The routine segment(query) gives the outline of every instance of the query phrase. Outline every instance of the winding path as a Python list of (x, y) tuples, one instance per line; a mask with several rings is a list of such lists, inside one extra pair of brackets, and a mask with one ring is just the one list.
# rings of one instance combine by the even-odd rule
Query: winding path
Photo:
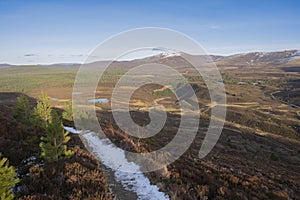
[[(140, 167), (136, 164), (127, 160), (125, 153), (125, 151), (112, 145), (108, 138), (101, 138), (93, 132), (89, 131), (84, 131), (77, 130), (71, 127), (66, 127), (65, 125), (64, 129), (72, 133), (76, 134), (80, 134), (80, 137), (83, 141), (87, 148), (99, 161), (107, 166), (113, 174), (115, 180), (113, 184), (118, 184), (123, 187), (115, 187), (113, 188), (123, 189), (132, 193), (134, 193), (134, 196), (127, 193), (127, 197), (123, 196), (115, 197), (118, 199), (127, 200), (131, 200), (134, 198), (141, 200), (166, 200), (170, 199), (169, 196), (159, 190), (159, 188), (155, 185), (151, 184), (150, 180), (140, 171), (139, 172)], [(135, 173), (125, 172), (127, 171), (136, 171)], [(120, 194), (120, 191), (115, 191), (114, 193)], [(121, 192), (122, 196), (124, 193)], [(119, 169), (121, 170), (114, 170)]]

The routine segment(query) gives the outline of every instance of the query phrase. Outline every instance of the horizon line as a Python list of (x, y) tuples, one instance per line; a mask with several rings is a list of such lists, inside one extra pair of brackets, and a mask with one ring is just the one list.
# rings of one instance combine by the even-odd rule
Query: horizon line
[[(108, 59), (97, 60), (92, 62), (87, 63), (83, 62), (71, 62), (73, 61), (67, 62), (61, 62), (45, 63), (41, 63), (23, 64), (17, 64), (6, 62), (0, 63), (0, 65), (22, 66), (39, 66), (62, 65), (77, 65), (88, 64), (98, 62), (112, 62), (129, 61), (133, 61), (135, 60), (148, 58), (162, 54), (162, 52), (156, 54), (143, 56), (130, 59), (122, 59), (118, 60)], [(294, 51), (300, 51), (300, 49), (296, 49), (293, 48), (289, 49), (276, 50), (264, 51), (257, 50), (253, 51), (246, 51), (237, 53), (229, 54), (216, 54), (212, 53), (202, 54), (189, 54), (191, 55), (198, 56), (202, 56), (206, 55), (211, 56), (217, 56), (228, 57), (236, 55), (240, 55), (252, 53), (273, 53), (277, 52)], [(186, 53), (184, 52), (177, 52), (180, 53)], [(87, 54), (87, 58), (89, 57)]]

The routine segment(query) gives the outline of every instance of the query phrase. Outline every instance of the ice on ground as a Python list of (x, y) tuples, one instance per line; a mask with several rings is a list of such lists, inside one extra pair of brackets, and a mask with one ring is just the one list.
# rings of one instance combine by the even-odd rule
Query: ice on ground
[(82, 131), (74, 129), (73, 127), (64, 126), (64, 129), (69, 132), (74, 134), (78, 134), (82, 132)]
[(93, 103), (107, 103), (110, 101), (107, 99), (91, 99), (86, 102)]
[[(108, 139), (101, 139), (96, 135), (92, 132), (83, 135), (95, 156), (103, 163), (114, 171), (116, 181), (120, 182), (126, 190), (130, 191), (135, 192), (140, 200), (155, 200), (159, 199), (160, 200), (169, 199), (168, 195), (164, 193), (159, 191), (159, 188), (155, 185), (151, 185), (149, 179), (140, 171), (140, 166), (132, 162), (128, 162), (125, 155), (125, 151), (112, 145)], [(135, 171), (138, 173), (131, 173), (125, 171)]]
[(72, 95), (77, 95), (82, 94), (82, 92), (72, 92)]
[(36, 156), (31, 156), (29, 157), (21, 162), (23, 162), (23, 164), (27, 164), (27, 163), (35, 161), (37, 159)]

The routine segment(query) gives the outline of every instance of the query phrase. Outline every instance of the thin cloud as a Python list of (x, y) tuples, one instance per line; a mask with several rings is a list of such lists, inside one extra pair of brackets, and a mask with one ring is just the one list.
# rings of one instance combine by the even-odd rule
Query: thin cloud
[(25, 54), (24, 57), (28, 57), (37, 56), (35, 54)]

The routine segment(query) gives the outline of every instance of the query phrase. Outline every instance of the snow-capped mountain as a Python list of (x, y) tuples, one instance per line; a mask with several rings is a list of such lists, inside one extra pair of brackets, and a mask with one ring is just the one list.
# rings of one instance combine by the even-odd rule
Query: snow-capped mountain
[(298, 61), (296, 60), (300, 61), (300, 51), (298, 50), (288, 50), (288, 51), (268, 52), (255, 52), (243, 54), (239, 54), (226, 57), (225, 57), (217, 64), (222, 64), (227, 65), (225, 64), (234, 65), (242, 65), (263, 64), (288, 64), (291, 62)]

